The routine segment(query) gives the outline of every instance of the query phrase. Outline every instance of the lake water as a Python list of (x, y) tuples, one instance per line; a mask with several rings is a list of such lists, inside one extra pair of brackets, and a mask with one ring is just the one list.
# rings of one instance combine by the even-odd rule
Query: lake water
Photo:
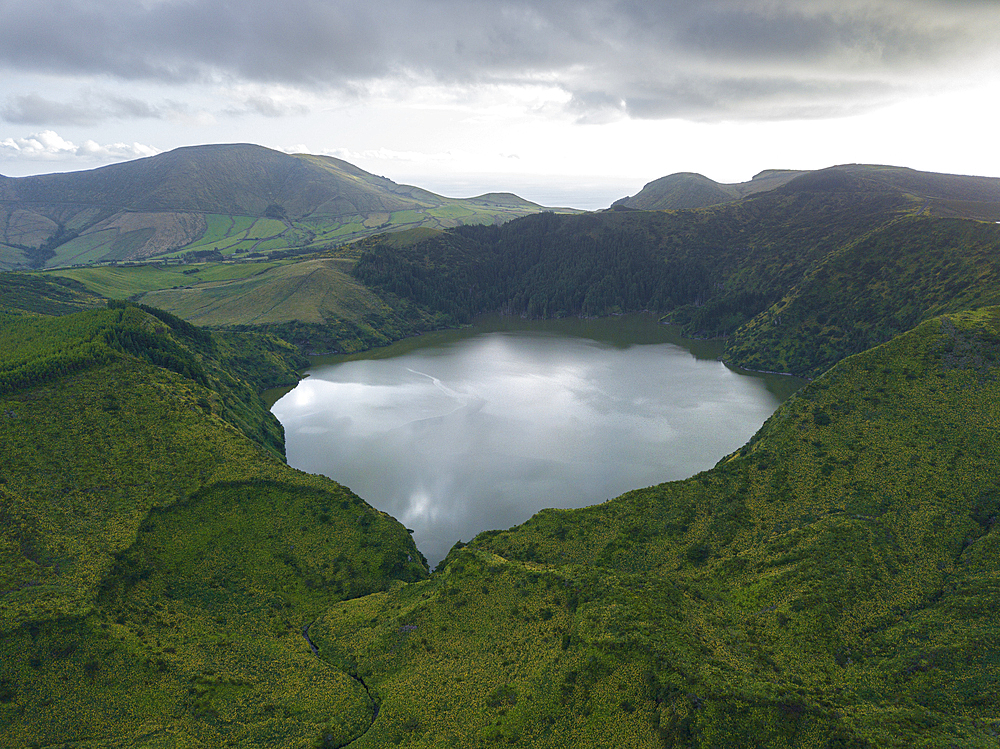
[(479, 531), (516, 525), (544, 507), (586, 507), (636, 488), (694, 475), (743, 445), (785, 398), (803, 383), (795, 378), (734, 372), (717, 360), (722, 347), (718, 342), (685, 340), (650, 316), (635, 315), (608, 319), (531, 322), (513, 318), (486, 318), (470, 328), (425, 335), (360, 355), (317, 359), (307, 378), (273, 404), (272, 411), (285, 427), (287, 460), (295, 468), (332, 477), (412, 529), (416, 543), (433, 567), (457, 540), (469, 540)]

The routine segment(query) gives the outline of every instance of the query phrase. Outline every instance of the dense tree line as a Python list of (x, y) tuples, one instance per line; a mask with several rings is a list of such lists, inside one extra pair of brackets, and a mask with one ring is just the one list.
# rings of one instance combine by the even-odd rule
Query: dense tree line
[(845, 356), (879, 345), (939, 314), (1000, 304), (1000, 225), (966, 220), (911, 217), (888, 224), (833, 253), (791, 291), (785, 298), (740, 330), (737, 340), (730, 341), (729, 355), (733, 361), (753, 369), (775, 369), (816, 377)]
[(115, 354), (99, 342), (87, 342), (87, 343), (25, 362), (14, 368), (0, 369), (0, 395), (16, 392), (27, 388), (54, 381), (62, 377), (88, 369), (93, 366), (110, 362), (116, 358)]
[(999, 302), (995, 292), (995, 249), (1000, 241), (1000, 227), (980, 222), (912, 216), (913, 204), (900, 194), (858, 185), (808, 185), (798, 190), (776, 190), (740, 203), (695, 211), (613, 211), (575, 216), (540, 214), (497, 226), (466, 226), (412, 243), (376, 239), (366, 243), (353, 272), (363, 283), (443, 314), (453, 323), (464, 323), (477, 314), (491, 311), (542, 319), (570, 315), (595, 316), (643, 310), (663, 314), (690, 336), (731, 336), (726, 359), (750, 368), (784, 371), (813, 376), (846, 356), (886, 341), (935, 314)]
[(776, 191), (740, 203), (699, 211), (612, 211), (574, 216), (543, 213), (496, 226), (463, 226), (413, 244), (375, 239), (365, 244), (354, 273), (362, 282), (449, 315), (459, 323), (478, 313), (496, 311), (533, 317), (594, 316), (630, 311), (673, 312), (692, 334), (718, 335), (728, 333), (781, 298), (811, 264), (835, 248), (892, 219), (902, 200), (897, 195), (844, 191), (829, 192), (813, 191), (786, 192)]
[(468, 226), (404, 247), (377, 242), (361, 255), (354, 272), (357, 278), (368, 285), (414, 301), (463, 322), (480, 312), (495, 311), (543, 318), (570, 315), (596, 316), (628, 311), (672, 309), (684, 304), (699, 303), (712, 294), (712, 275), (710, 265), (697, 256), (663, 258), (661, 238), (641, 221), (606, 221), (599, 217), (578, 217), (542, 214), (500, 226)]

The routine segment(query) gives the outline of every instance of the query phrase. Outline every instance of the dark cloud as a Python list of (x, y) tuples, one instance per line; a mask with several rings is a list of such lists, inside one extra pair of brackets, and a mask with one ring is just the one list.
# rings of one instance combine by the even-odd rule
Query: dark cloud
[(159, 119), (175, 115), (185, 110), (182, 105), (170, 102), (158, 107), (135, 98), (90, 94), (72, 102), (57, 102), (36, 94), (13, 96), (0, 109), (0, 119), (15, 124), (38, 125), (91, 125), (114, 119), (125, 119), (146, 118)]
[[(553, 82), (572, 94), (572, 107), (588, 120), (611, 116), (720, 118), (804, 116), (847, 112), (920, 84), (923, 74), (992, 52), (996, 43), (1000, 4), (978, 0), (609, 0), (249, 0), (48, 0), (0, 0), (0, 65), (14, 71), (80, 75), (108, 75), (127, 80), (177, 82), (242, 81), (358, 91), (377, 79), (398, 78), (451, 84)], [(12, 117), (26, 117), (45, 108), (31, 101), (7, 104)], [(284, 115), (281, 105), (263, 100), (246, 104), (261, 114)], [(63, 107), (63, 117), (84, 119), (87, 113)]]

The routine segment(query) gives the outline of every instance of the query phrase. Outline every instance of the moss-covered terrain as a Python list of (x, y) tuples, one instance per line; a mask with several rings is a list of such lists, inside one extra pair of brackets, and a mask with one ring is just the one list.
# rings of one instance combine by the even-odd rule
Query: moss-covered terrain
[[(485, 533), (453, 551), (431, 578), (404, 528), (336, 483), (287, 468), (253, 429), (231, 421), (220, 401), (246, 395), (244, 414), (270, 420), (251, 393), (213, 380), (206, 347), (223, 343), (162, 313), (122, 304), (66, 317), (24, 316), (4, 324), (3, 373), (23, 372), (28, 358), (81, 363), (27, 385), (7, 388), (0, 404), (2, 530), (0, 739), (6, 746), (143, 746), (768, 746), (772, 747), (993, 746), (1000, 728), (997, 543), (1000, 400), (1000, 310), (993, 308), (936, 318), (886, 344), (843, 361), (787, 402), (743, 449), (689, 480), (652, 487), (582, 510), (545, 510), (520, 527)], [(114, 348), (129, 332), (147, 348)], [(183, 372), (185, 351), (206, 375)], [(155, 364), (158, 349), (178, 356)]]

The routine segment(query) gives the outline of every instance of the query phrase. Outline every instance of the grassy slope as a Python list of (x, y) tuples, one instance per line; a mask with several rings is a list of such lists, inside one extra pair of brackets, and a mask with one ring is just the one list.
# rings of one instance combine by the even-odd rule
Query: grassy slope
[[(2, 326), (0, 375), (29, 372), (42, 384), (18, 387), (9, 376), (0, 403), (0, 571), (0, 745), (23, 746), (76, 742), (81, 746), (307, 746), (321, 741), (337, 746), (368, 728), (374, 710), (363, 686), (344, 673), (324, 666), (312, 654), (300, 630), (334, 601), (387, 587), (396, 579), (417, 579), (426, 574), (406, 530), (334, 482), (292, 470), (244, 432), (267, 433), (276, 424), (247, 385), (222, 369), (239, 369), (267, 380), (275, 365), (260, 364), (242, 341), (220, 340), (165, 315), (126, 307), (56, 318), (19, 318)], [(193, 368), (193, 378), (150, 363), (159, 358), (175, 370)]]
[(41, 279), (23, 275), (5, 273), (0, 276), (0, 316), (43, 315), (58, 315), (97, 307), (103, 304), (103, 300), (89, 288), (71, 279)]
[[(310, 247), (320, 250), (380, 233), (416, 228), (443, 229), (465, 224), (492, 224), (539, 212), (541, 207), (472, 204), (460, 199), (442, 199), (440, 205), (418, 205), (400, 211), (353, 214), (341, 217), (311, 216), (305, 219), (289, 219), (286, 223), (249, 216), (224, 216), (230, 224), (210, 236), (202, 235), (175, 245), (162, 252), (145, 251), (144, 243), (155, 235), (152, 228), (145, 234), (135, 233), (127, 237), (115, 229), (90, 232), (59, 245), (45, 262), (46, 267), (114, 261), (140, 260), (150, 257), (178, 257), (191, 250), (217, 250), (224, 255), (244, 255)], [(21, 267), (26, 261), (12, 247), (10, 260), (0, 267), (10, 269)]]
[(140, 297), (143, 301), (172, 312), (197, 324), (248, 331), (259, 330), (274, 333), (308, 351), (349, 352), (386, 344), (403, 337), (441, 326), (436, 316), (417, 309), (411, 304), (384, 294), (376, 294), (348, 274), (354, 262), (346, 258), (324, 257), (280, 265), (245, 279), (198, 284), (179, 289), (150, 292)]
[(353, 262), (332, 258), (307, 260), (266, 269), (247, 278), (227, 279), (216, 282), (202, 282), (188, 288), (151, 291), (142, 296), (144, 302), (170, 311), (198, 325), (257, 325), (298, 321), (309, 323), (320, 323), (330, 316), (348, 317), (361, 316), (382, 306), (381, 300), (347, 274)]
[(146, 292), (177, 288), (202, 283), (244, 279), (263, 272), (278, 264), (273, 262), (247, 263), (204, 263), (184, 265), (169, 265), (155, 264), (131, 266), (104, 266), (89, 268), (62, 269), (45, 273), (44, 277), (63, 277), (78, 281), (94, 293), (113, 299), (124, 299), (135, 298)]
[[(65, 278), (77, 281), (95, 294), (117, 299), (135, 299), (172, 313), (198, 325), (275, 333), (309, 351), (353, 351), (384, 345), (405, 336), (442, 326), (437, 316), (415, 308), (411, 303), (386, 294), (375, 294), (349, 274), (355, 259), (363, 250), (363, 243), (340, 250), (334, 255), (276, 262), (236, 263), (206, 263), (172, 266), (158, 264), (65, 269), (44, 272), (41, 278)], [(384, 236), (384, 241), (396, 247), (439, 234), (435, 229), (419, 228)]]
[(314, 628), (321, 655), (333, 664), (356, 669), (382, 703), (379, 719), (357, 747), (407, 746), (768, 746), (773, 747), (994, 746), (1000, 725), (998, 621), (997, 457), (1000, 453), (1000, 311), (989, 309), (930, 321), (885, 345), (845, 361), (783, 405), (746, 448), (693, 479), (635, 491), (590, 509), (543, 511), (519, 528), (481, 534), (466, 549), (454, 550), (432, 580), (334, 607)]
[(0, 187), (0, 269), (22, 269), (177, 256), (191, 250), (217, 251), (224, 255), (270, 252), (308, 247), (322, 249), (376, 233), (419, 227), (438, 229), (473, 223), (493, 224), (544, 210), (541, 206), (508, 194), (487, 195), (469, 199), (446, 198), (416, 187), (397, 184), (330, 157), (285, 154), (245, 143), (183, 148), (148, 158), (88, 171), (5, 180)]

